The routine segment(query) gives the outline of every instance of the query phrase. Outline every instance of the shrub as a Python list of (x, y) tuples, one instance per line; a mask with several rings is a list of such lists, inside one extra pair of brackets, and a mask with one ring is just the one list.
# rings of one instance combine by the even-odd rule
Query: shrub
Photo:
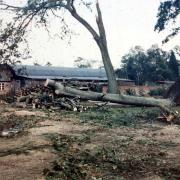
[(164, 96), (164, 95), (166, 91), (164, 88), (160, 88), (151, 90), (150, 91), (148, 94), (151, 96)]

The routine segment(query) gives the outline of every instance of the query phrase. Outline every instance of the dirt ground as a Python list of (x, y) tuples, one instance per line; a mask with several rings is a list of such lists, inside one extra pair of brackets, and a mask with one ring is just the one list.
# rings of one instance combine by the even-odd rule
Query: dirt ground
[[(169, 124), (157, 121), (151, 122), (143, 121), (137, 126), (116, 126), (109, 128), (100, 124), (90, 123), (92, 122), (85, 123), (79, 120), (77, 115), (62, 115), (61, 113), (25, 110), (18, 109), (9, 107), (4, 105), (0, 105), (0, 131), (1, 135), (0, 139), (0, 180), (28, 180), (37, 179), (41, 180), (46, 179), (97, 179), (144, 179), (148, 180), (173, 179), (180, 179), (180, 126), (177, 124)], [(1, 134), (6, 130), (14, 128), (19, 129), (18, 133), (7, 136)], [(54, 168), (54, 162), (60, 163), (64, 160), (62, 164), (57, 166), (64, 166), (66, 161), (67, 169), (63, 169)], [(70, 166), (77, 171), (71, 170), (72, 175), (67, 176), (67, 170)], [(51, 136), (56, 137), (56, 141), (52, 140)], [(72, 161), (75, 164), (72, 167)], [(84, 154), (86, 151), (86, 157)], [(78, 172), (83, 170), (83, 172)]]

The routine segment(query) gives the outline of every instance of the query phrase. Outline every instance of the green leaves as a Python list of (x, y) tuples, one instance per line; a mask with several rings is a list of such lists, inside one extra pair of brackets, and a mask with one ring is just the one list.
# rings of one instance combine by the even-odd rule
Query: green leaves
[[(3, 28), (0, 29), (0, 63), (7, 63), (12, 64), (19, 63), (19, 59), (20, 57), (24, 58), (28, 56), (29, 52), (26, 45), (27, 45), (24, 40), (23, 36), (24, 32), (23, 30), (19, 30), (14, 24), (14, 23), (3, 24)], [(19, 47), (21, 43), (22, 45), (23, 43), (24, 47), (21, 51)]]
[[(158, 17), (157, 22), (155, 26), (155, 30), (157, 30), (159, 32), (163, 31), (170, 22), (173, 22), (174, 25), (180, 13), (180, 1), (178, 0), (167, 0), (169, 1), (161, 2), (161, 3), (158, 10), (157, 19)], [(178, 26), (174, 28), (170, 28), (172, 29), (172, 33), (167, 36), (166, 39), (162, 42), (164, 43), (168, 42), (170, 38), (171, 38), (178, 34), (180, 30), (180, 27)]]
[[(129, 53), (122, 57), (122, 67), (120, 75), (123, 71), (125, 75), (126, 73), (127, 78), (134, 80), (137, 84), (144, 84), (147, 82), (151, 82), (155, 83), (157, 81), (170, 80), (174, 80), (177, 76), (177, 69), (176, 72), (170, 68), (169, 63), (170, 56), (169, 52), (164, 51), (157, 46), (158, 45), (154, 45), (146, 51), (142, 49), (143, 48), (137, 46), (129, 51)], [(172, 66), (178, 66), (176, 65), (178, 64), (174, 65)]]

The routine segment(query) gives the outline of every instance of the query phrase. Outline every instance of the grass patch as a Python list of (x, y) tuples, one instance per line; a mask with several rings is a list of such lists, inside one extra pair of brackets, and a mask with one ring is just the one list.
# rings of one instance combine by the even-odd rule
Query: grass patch
[(93, 108), (92, 109), (82, 113), (78, 114), (78, 116), (80, 120), (81, 123), (87, 123), (100, 124), (104, 126), (109, 128), (123, 126), (134, 126), (142, 121), (151, 122), (158, 116), (159, 112), (158, 108), (143, 108), (132, 107), (128, 108), (105, 108), (101, 109)]

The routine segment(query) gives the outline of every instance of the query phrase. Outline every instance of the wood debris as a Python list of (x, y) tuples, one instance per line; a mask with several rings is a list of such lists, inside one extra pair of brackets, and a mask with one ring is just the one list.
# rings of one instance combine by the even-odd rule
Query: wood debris
[(24, 108), (29, 107), (31, 107), (35, 109), (37, 108), (44, 109), (48, 109), (57, 110), (64, 109), (72, 111), (76, 111), (81, 112), (85, 110), (87, 108), (85, 108), (80, 104), (80, 100), (79, 97), (73, 97), (67, 94), (68, 95), (57, 95), (54, 93), (54, 89), (50, 87), (45, 87), (42, 85), (37, 85), (30, 88), (24, 88), (20, 90), (20, 91), (16, 93), (16, 104), (15, 102), (16, 107)]

